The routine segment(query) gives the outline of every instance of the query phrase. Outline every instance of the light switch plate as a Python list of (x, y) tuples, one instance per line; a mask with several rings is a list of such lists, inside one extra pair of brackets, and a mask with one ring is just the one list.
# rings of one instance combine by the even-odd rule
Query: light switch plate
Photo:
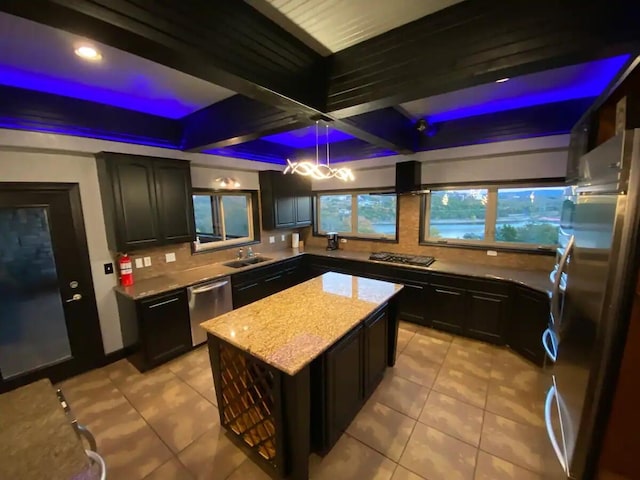
[(347, 243), (347, 239), (345, 238), (341, 238), (340, 241), (340, 243), (346, 244)]
[(176, 261), (176, 257), (174, 252), (170, 252), (172, 253), (165, 253), (166, 263), (174, 262)]
[(488, 250), (487, 253), (488, 256), (494, 256), (494, 257), (498, 255), (497, 251), (493, 250)]
[(144, 262), (144, 266), (147, 267), (152, 266), (151, 257), (145, 257), (143, 258)]
[(135, 261), (135, 267), (138, 268), (142, 268), (144, 267), (142, 258), (136, 258)]
[(287, 235), (283, 234), (281, 236), (281, 241), (285, 242), (284, 241), (286, 240), (286, 236)]
[(269, 243), (271, 244), (275, 243), (275, 236), (269, 236)]

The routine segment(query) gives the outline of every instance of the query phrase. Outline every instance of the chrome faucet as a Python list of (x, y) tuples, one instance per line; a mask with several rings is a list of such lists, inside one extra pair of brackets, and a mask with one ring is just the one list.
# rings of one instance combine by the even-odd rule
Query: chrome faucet
[(247, 258), (253, 258), (255, 256), (253, 251), (252, 248), (253, 247), (248, 247), (247, 252)]

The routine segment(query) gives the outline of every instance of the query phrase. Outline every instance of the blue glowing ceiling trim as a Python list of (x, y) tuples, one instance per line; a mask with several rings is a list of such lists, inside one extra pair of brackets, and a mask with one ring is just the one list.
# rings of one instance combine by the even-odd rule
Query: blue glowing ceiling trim
[(130, 136), (97, 131), (70, 126), (66, 127), (55, 127), (43, 125), (35, 125), (22, 123), (14, 119), (0, 118), (0, 128), (5, 129), (39, 132), (102, 140), (156, 147), (176, 150), (180, 147), (169, 142), (163, 142), (147, 138)]
[(247, 151), (239, 152), (222, 149), (213, 149), (200, 152), (204, 154), (216, 155), (243, 160), (250, 160), (279, 165), (286, 165), (286, 159), (276, 158), (267, 154), (262, 154), (259, 152), (249, 152)]
[(0, 64), (0, 84), (68, 97), (90, 101), (173, 119), (179, 119), (202, 107), (191, 105), (171, 97), (174, 92), (162, 92), (152, 91), (153, 79), (140, 75), (138, 90), (140, 95), (135, 95), (84, 84), (79, 81), (64, 80), (52, 77), (45, 74), (29, 72)]
[[(299, 149), (315, 147), (316, 143), (316, 134), (315, 125), (287, 132), (267, 136), (260, 138), (263, 140)], [(329, 143), (334, 143), (355, 138), (348, 134), (333, 128), (329, 128)], [(319, 125), (319, 142), (321, 146), (327, 143), (325, 125)]]
[[(575, 99), (599, 96), (629, 59), (631, 55), (624, 55), (597, 61), (585, 65), (581, 78), (577, 79), (574, 85), (523, 96), (478, 104), (454, 110), (437, 113), (427, 116), (430, 123), (436, 123), (485, 114), (498, 112)], [(507, 83), (501, 83), (496, 85), (507, 85)], [(512, 81), (518, 81), (517, 77)]]

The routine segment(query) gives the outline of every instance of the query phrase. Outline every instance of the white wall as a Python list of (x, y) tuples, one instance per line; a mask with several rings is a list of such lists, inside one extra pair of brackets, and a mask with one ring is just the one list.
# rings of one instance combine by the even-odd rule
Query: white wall
[(311, 187), (315, 190), (333, 190), (357, 188), (377, 188), (392, 187), (395, 183), (395, 163), (410, 160), (416, 160), (422, 162), (422, 183), (427, 184), (454, 183), (482, 181), (495, 181), (542, 178), (562, 177), (566, 174), (567, 151), (569, 140), (568, 134), (530, 139), (502, 142), (428, 151), (409, 155), (401, 155), (348, 162), (342, 162), (335, 165), (352, 168), (356, 181), (347, 183), (337, 180), (314, 181)]
[(104, 275), (103, 264), (112, 261), (107, 245), (105, 226), (97, 176), (96, 163), (91, 155), (76, 155), (10, 150), (3, 148), (0, 151), (0, 181), (7, 182), (67, 182), (79, 184), (93, 280), (105, 353), (109, 353), (123, 347), (118, 313), (113, 287), (117, 282), (116, 274)]

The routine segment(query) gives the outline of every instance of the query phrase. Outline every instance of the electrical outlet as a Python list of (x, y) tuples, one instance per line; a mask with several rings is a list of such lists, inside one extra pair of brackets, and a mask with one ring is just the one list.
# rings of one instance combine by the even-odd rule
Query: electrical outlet
[(494, 256), (494, 257), (498, 255), (497, 251), (493, 250), (488, 250), (487, 253), (488, 256)]
[(346, 244), (347, 243), (347, 239), (345, 238), (341, 238), (340, 241), (340, 243)]
[(147, 267), (152, 266), (151, 257), (145, 257), (143, 258), (144, 262), (144, 266)]
[(114, 272), (113, 263), (105, 263), (104, 266), (104, 271), (105, 275), (113, 274)]
[(165, 255), (166, 263), (174, 262), (176, 261), (176, 257), (174, 252), (170, 252), (172, 253), (166, 253)]
[(281, 236), (281, 241), (285, 242), (284, 241), (286, 240), (286, 236), (287, 235), (283, 234)]
[(141, 258), (136, 258), (135, 261), (135, 267), (138, 268), (142, 268), (144, 267), (143, 263), (143, 259)]
[(275, 243), (275, 236), (269, 236), (269, 243), (271, 244)]

